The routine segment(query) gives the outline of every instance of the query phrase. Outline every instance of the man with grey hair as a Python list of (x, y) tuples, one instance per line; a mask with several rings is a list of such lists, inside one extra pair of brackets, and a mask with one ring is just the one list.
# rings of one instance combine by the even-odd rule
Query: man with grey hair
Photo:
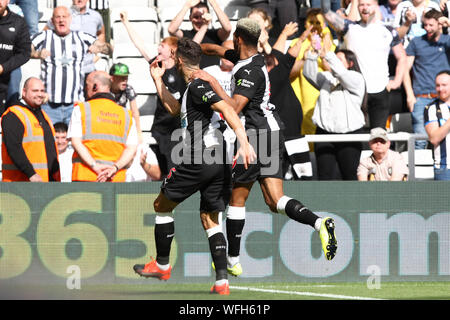
[[(75, 31), (82, 31), (96, 38), (102, 42), (105, 42), (105, 27), (100, 13), (90, 8), (88, 4), (89, 0), (72, 0), (72, 5), (69, 9), (72, 16), (72, 21), (70, 25), (70, 30)], [(86, 75), (95, 70), (95, 63), (100, 58), (89, 52), (84, 58), (82, 72)], [(54, 29), (53, 21), (50, 19), (47, 23), (45, 30)]]
[(69, 123), (75, 101), (84, 101), (84, 91), (83, 93), (85, 75), (82, 68), (88, 53), (98, 54), (97, 53), (109, 54), (112, 48), (109, 44), (91, 35), (81, 31), (71, 31), (72, 16), (69, 9), (63, 6), (59, 6), (53, 9), (52, 22), (54, 26), (54, 30), (48, 30), (40, 32), (34, 35), (31, 40), (31, 57), (37, 59), (41, 59), (41, 79), (44, 81), (48, 95), (48, 103), (44, 104), (43, 108), (49, 116), (53, 123), (62, 122)]
[(324, 253), (327, 260), (333, 259), (336, 253), (337, 243), (334, 232), (334, 220), (328, 217), (320, 218), (297, 200), (286, 196), (283, 191), (282, 159), (284, 148), (284, 138), (282, 132), (282, 123), (273, 104), (269, 104), (270, 92), (270, 82), (264, 58), (257, 50), (257, 45), (261, 30), (259, 25), (254, 19), (244, 18), (238, 21), (233, 37), (234, 50), (210, 44), (202, 44), (203, 53), (223, 57), (234, 63), (232, 87), (233, 97), (228, 96), (222, 88), (217, 80), (205, 72), (199, 72), (194, 75), (210, 82), (214, 90), (228, 103), (233, 106), (236, 113), (243, 113), (245, 120), (245, 127), (251, 143), (257, 152), (257, 162), (249, 165), (247, 171), (241, 163), (236, 163), (233, 170), (234, 177), (232, 194), (226, 220), (229, 249), (228, 254), (228, 272), (236, 277), (242, 273), (242, 268), (239, 262), (240, 241), (245, 221), (245, 204), (254, 183), (259, 182), (266, 203), (272, 212), (285, 214), (290, 218), (302, 224), (308, 224), (319, 232)]

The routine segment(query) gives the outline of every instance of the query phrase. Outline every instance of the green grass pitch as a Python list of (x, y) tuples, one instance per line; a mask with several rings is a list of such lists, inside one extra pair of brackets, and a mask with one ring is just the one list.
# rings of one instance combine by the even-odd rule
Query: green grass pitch
[(81, 300), (379, 300), (450, 300), (450, 282), (380, 282), (379, 288), (369, 288), (365, 282), (327, 283), (297, 283), (293, 282), (285, 283), (237, 283), (230, 278), (230, 296), (211, 295), (209, 291), (212, 284), (204, 283), (173, 283), (149, 279), (148, 282), (133, 285), (129, 284), (115, 284), (85, 285), (81, 284), (80, 289), (68, 289), (64, 286), (16, 286), (7, 290), (1, 290), (1, 297), (8, 299), (44, 299)]

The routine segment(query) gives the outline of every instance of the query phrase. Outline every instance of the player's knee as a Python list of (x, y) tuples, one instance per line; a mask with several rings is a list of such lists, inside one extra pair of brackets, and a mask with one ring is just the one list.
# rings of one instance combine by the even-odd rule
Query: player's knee
[(268, 206), (272, 213), (276, 213), (278, 212), (277, 209), (277, 202), (272, 199), (266, 199), (265, 202), (267, 206)]
[(160, 201), (158, 199), (154, 199), (156, 200), (153, 203), (154, 211), (157, 212), (163, 212), (161, 211), (160, 210)]
[(169, 207), (158, 197), (154, 202), (153, 205), (155, 213), (156, 212), (167, 212), (171, 211)]
[(244, 207), (248, 198), (248, 194), (247, 196), (243, 195), (237, 195), (239, 196), (233, 195), (232, 195), (229, 203), (231, 206), (240, 207)]

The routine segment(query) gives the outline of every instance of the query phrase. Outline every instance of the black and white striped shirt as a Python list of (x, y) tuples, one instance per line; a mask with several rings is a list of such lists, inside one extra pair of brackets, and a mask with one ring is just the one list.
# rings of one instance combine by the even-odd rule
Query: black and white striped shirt
[(97, 10), (108, 9), (109, 7), (109, 1), (107, 0), (90, 0), (89, 8)]
[(52, 29), (38, 33), (32, 37), (32, 44), (37, 51), (44, 49), (50, 51), (50, 56), (41, 62), (41, 80), (46, 84), (46, 90), (49, 95), (49, 102), (56, 103), (72, 103), (78, 101), (82, 101), (84, 98), (83, 94), (84, 74), (81, 72), (83, 60), (88, 52), (89, 47), (95, 42), (96, 38), (86, 33), (78, 31), (73, 31), (64, 37), (59, 37)]
[(239, 58), (233, 50), (228, 50), (225, 54), (225, 58), (236, 64), (233, 69), (232, 86), (233, 95), (238, 94), (248, 98), (249, 100), (246, 106), (242, 109), (242, 113), (245, 117), (245, 129), (262, 129), (272, 131), (279, 131), (282, 125), (281, 121), (274, 105), (269, 102), (270, 96), (270, 81), (263, 55), (257, 54), (244, 60), (239, 60)]
[[(450, 106), (444, 102), (436, 99), (431, 103), (425, 107), (424, 114), (424, 125), (427, 126), (430, 122), (435, 122), (441, 127), (445, 122), (450, 120)], [(438, 145), (434, 147), (434, 156), (435, 168), (449, 168), (450, 162), (450, 134), (448, 134)]]

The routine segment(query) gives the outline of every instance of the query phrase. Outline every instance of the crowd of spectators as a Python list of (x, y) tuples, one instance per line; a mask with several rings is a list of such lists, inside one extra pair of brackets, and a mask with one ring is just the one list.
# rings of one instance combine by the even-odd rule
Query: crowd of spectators
[[(285, 134), (292, 142), (286, 144), (285, 179), (310, 179), (314, 176), (310, 161), (316, 161), (318, 180), (369, 180), (377, 166), (364, 171), (356, 168), (369, 160), (361, 159), (361, 149), (372, 149), (372, 142), (320, 143), (307, 145), (303, 135), (365, 133), (376, 128), (388, 129), (389, 117), (395, 113), (410, 113), (413, 133), (426, 134), (425, 126), (429, 123), (428, 105), (448, 107), (437, 92), (435, 80), (439, 73), (450, 69), (449, 62), (450, 37), (448, 31), (450, 13), (447, 0), (355, 0), (332, 1), (328, 0), (308, 1), (294, 0), (232, 0), (248, 8), (247, 16), (258, 21), (262, 29), (258, 51), (265, 56), (272, 87), (271, 102), (279, 112), (285, 126)], [(112, 91), (118, 104), (131, 109), (138, 132), (140, 146), (131, 167), (128, 181), (158, 180), (167, 175), (172, 165), (171, 152), (174, 144), (170, 139), (171, 132), (179, 128), (179, 118), (170, 116), (157, 98), (152, 134), (157, 144), (149, 146), (143, 138), (139, 118), (139, 109), (132, 83), (128, 82), (129, 66), (112, 59), (114, 39), (109, 21), (110, 10), (107, 0), (72, 0), (72, 7), (55, 6), (52, 17), (42, 30), (38, 30), (37, 0), (0, 0), (0, 90), (0, 112), (19, 101), (20, 83), (27, 79), (21, 79), (20, 67), (30, 59), (41, 59), (41, 72), (34, 77), (40, 77), (46, 87), (47, 97), (42, 107), (54, 125), (61, 168), (69, 168), (71, 145), (63, 142), (75, 102), (84, 100), (84, 81), (88, 74), (95, 70), (99, 54), (109, 56), (112, 66), (109, 72), (113, 81)], [(156, 57), (165, 67), (164, 83), (175, 98), (180, 99), (185, 89), (185, 82), (177, 72), (173, 57), (177, 38), (188, 37), (197, 42), (233, 47), (233, 24), (225, 12), (226, 2), (215, 0), (186, 0), (173, 15), (173, 20), (166, 26), (169, 36), (159, 41), (157, 56), (152, 56), (130, 22), (126, 11), (122, 12), (120, 17), (132, 43), (150, 64)], [(199, 67), (219, 76), (231, 77), (232, 66), (226, 60), (204, 54)], [(433, 137), (433, 141), (417, 141), (416, 149), (436, 149), (442, 143)], [(5, 34), (3, 26), (11, 24), (12, 15), (17, 22), (13, 26), (20, 34), (15, 38)], [(394, 149), (395, 145), (382, 138), (377, 145)], [(447, 168), (446, 154), (439, 157), (439, 169)], [(447, 128), (445, 117), (438, 120), (439, 127)], [(187, 14), (192, 27), (187, 28), (183, 22)], [(301, 149), (301, 160), (293, 155)], [(361, 172), (368, 173), (368, 177), (361, 177)]]

